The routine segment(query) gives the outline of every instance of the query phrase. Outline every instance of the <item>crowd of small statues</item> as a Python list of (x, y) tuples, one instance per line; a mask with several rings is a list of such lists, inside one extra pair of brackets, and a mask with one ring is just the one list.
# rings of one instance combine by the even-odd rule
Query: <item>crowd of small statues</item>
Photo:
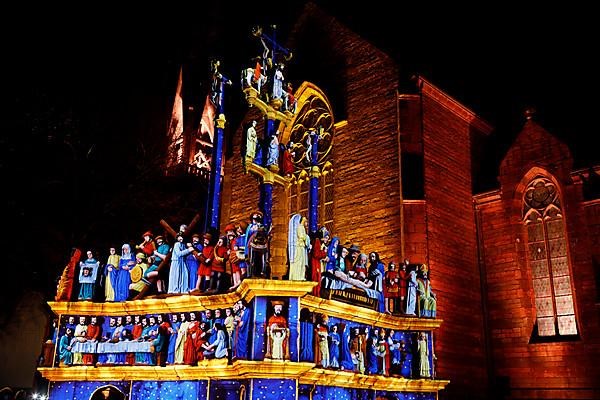
[(278, 132), (270, 137), (264, 137), (260, 136), (256, 129), (257, 121), (252, 119), (245, 131), (244, 136), (244, 145), (242, 151), (242, 159), (243, 165), (248, 165), (248, 163), (253, 163), (280, 172), (281, 176), (290, 177), (295, 171), (294, 162), (295, 153), (298, 146), (291, 141), (285, 144), (279, 142), (279, 137), (280, 133)]
[(264, 52), (261, 56), (255, 57), (252, 61), (252, 65), (241, 70), (241, 86), (243, 91), (249, 88), (255, 89), (258, 97), (266, 103), (272, 104), (277, 109), (294, 113), (296, 109), (296, 100), (293, 95), (294, 91), (292, 83), (286, 80), (284, 73), (286, 68), (284, 63), (281, 61), (274, 63), (271, 52), (263, 41)]
[[(79, 263), (79, 289), (77, 299), (83, 301), (97, 299), (102, 296), (107, 302), (122, 302), (135, 297), (146, 287), (153, 287), (158, 294), (215, 294), (237, 289), (243, 278), (254, 277), (268, 278), (268, 240), (267, 233), (262, 223), (262, 212), (254, 212), (251, 217), (251, 223), (230, 224), (226, 226), (226, 236), (216, 237), (209, 232), (202, 234), (192, 234), (189, 242), (184, 241), (186, 226), (182, 225), (175, 237), (175, 244), (171, 247), (163, 236), (155, 236), (149, 231), (142, 234), (143, 242), (134, 247), (128, 243), (122, 244), (120, 255), (115, 247), (110, 248), (107, 260), (103, 266), (95, 259), (92, 251), (88, 249), (86, 259)], [(96, 291), (100, 286), (103, 290), (100, 297)], [(250, 239), (247, 247), (246, 238)]]
[[(145, 288), (150, 287), (158, 294), (215, 294), (235, 290), (245, 278), (270, 278), (269, 253), (269, 234), (262, 222), (263, 215), (259, 210), (251, 214), (249, 223), (228, 224), (225, 228), (225, 235), (216, 237), (209, 233), (191, 235), (191, 241), (185, 242), (185, 226), (181, 227), (172, 249), (163, 236), (155, 236), (149, 231), (142, 235), (143, 241), (135, 247), (135, 253), (130, 244), (122, 244), (120, 256), (114, 247), (110, 249), (106, 264), (101, 268), (92, 251), (87, 251), (87, 258), (80, 263), (78, 299), (83, 301), (97, 299), (94, 293), (99, 286), (98, 281), (102, 282), (104, 299), (109, 302), (120, 302), (134, 298)], [(318, 282), (313, 291), (314, 296), (323, 296), (333, 290), (356, 288), (377, 301), (378, 311), (392, 314), (436, 318), (436, 295), (432, 292), (426, 264), (411, 264), (407, 258), (399, 267), (393, 260), (386, 267), (376, 252), (362, 253), (357, 245), (343, 245), (338, 237), (332, 237), (324, 226), (310, 237), (307, 232), (307, 219), (296, 213), (289, 221), (288, 242), (289, 280)]]
[(326, 228), (322, 227), (312, 238), (307, 233), (307, 219), (296, 213), (289, 221), (288, 256), (290, 265), (289, 280), (311, 280), (319, 283), (313, 290), (314, 296), (321, 296), (325, 290), (353, 287), (361, 289), (378, 300), (379, 311), (394, 314), (435, 318), (437, 306), (435, 293), (431, 289), (427, 266), (423, 264), (413, 264), (407, 259), (399, 266), (392, 260), (386, 269), (377, 252), (362, 253), (357, 245), (343, 245), (338, 237), (332, 237)]
[[(61, 367), (77, 366), (178, 365), (199, 365), (203, 360), (223, 359), (228, 361), (250, 359), (249, 340), (252, 310), (242, 301), (238, 301), (232, 308), (170, 314), (113, 316), (109, 317), (85, 316), (67, 316), (53, 338), (56, 343), (56, 363)], [(305, 313), (300, 322), (299, 361), (315, 362), (317, 367), (336, 370), (343, 370), (362, 374), (392, 376), (411, 378), (429, 378), (433, 376), (432, 372), (429, 336), (426, 332), (396, 331), (392, 329), (356, 325), (350, 322), (329, 323), (329, 316)], [(269, 317), (266, 321), (264, 359), (290, 361), (290, 325), (284, 313), (285, 301), (273, 300)]]
[(127, 365), (194, 365), (205, 359), (247, 358), (247, 351), (250, 311), (240, 300), (232, 308), (173, 314), (141, 315), (134, 315), (107, 317), (68, 316), (53, 340), (58, 339), (56, 351), (58, 365), (62, 367), (77, 365), (102, 366)]
[(329, 324), (327, 316), (319, 316), (316, 323), (304, 323), (307, 327), (302, 326), (300, 330), (307, 330), (312, 329), (315, 337), (312, 348), (308, 348), (312, 342), (306, 340), (301, 342), (304, 346), (301, 350), (301, 361), (313, 361), (322, 368), (349, 371), (362, 374), (391, 376), (409, 378), (429, 378), (433, 377), (431, 361), (430, 347), (428, 343), (428, 334), (424, 332), (405, 332), (382, 328), (363, 326), (351, 326), (344, 323)]

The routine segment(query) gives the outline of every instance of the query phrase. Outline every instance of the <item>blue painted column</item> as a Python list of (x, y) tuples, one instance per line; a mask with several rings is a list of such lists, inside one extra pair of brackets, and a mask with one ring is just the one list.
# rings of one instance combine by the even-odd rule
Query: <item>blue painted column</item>
[(213, 140), (213, 151), (212, 158), (208, 202), (209, 200), (209, 211), (207, 227), (219, 231), (220, 208), (222, 181), (222, 171), (223, 151), (225, 119), (224, 110), (224, 90), (225, 84), (232, 84), (229, 80), (220, 74), (216, 68), (218, 68), (218, 63), (213, 70), (212, 98), (217, 110), (218, 117), (215, 122), (216, 128)]
[(249, 359), (255, 361), (260, 361), (264, 360), (266, 349), (266, 329), (267, 307), (267, 297), (255, 297), (255, 306), (253, 310), (254, 314), (253, 323), (254, 321), (253, 329), (250, 333), (252, 336), (252, 345)]
[(310, 233), (317, 231), (319, 218), (318, 214), (319, 194), (318, 190), (320, 174), (320, 170), (318, 166), (318, 143), (319, 135), (317, 131), (314, 131), (310, 133), (312, 147), (311, 150), (311, 159), (310, 182), (309, 203), (308, 220)]
[(260, 190), (261, 203), (260, 208), (263, 213), (263, 222), (268, 232), (270, 228), (272, 223), (272, 216), (273, 194), (273, 182), (270, 178), (270, 176), (265, 176), (263, 178)]
[(298, 345), (298, 340), (300, 328), (299, 318), (300, 316), (300, 307), (299, 298), (295, 297), (291, 297), (289, 300), (288, 315), (288, 324), (290, 332), (289, 345), (290, 361), (298, 362), (300, 357), (299, 358), (300, 351)]
[[(273, 188), (274, 178), (271, 171), (269, 172), (263, 177), (260, 190), (260, 203), (259, 207), (263, 214), (263, 222), (268, 232), (272, 223)], [(268, 115), (265, 125), (265, 131), (264, 140), (261, 146), (262, 150), (262, 155), (261, 166), (267, 168), (267, 162), (269, 150), (269, 146), (272, 138), (276, 133), (275, 125), (276, 123), (275, 119)]]

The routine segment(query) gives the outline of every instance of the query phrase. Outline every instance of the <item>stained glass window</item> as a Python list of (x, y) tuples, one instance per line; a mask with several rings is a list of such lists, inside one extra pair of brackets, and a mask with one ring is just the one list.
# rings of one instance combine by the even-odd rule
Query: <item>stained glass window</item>
[(533, 289), (535, 300), (537, 327), (537, 332), (540, 337), (547, 337), (569, 335), (578, 335), (576, 320), (565, 224), (559, 193), (554, 183), (546, 177), (538, 176), (529, 183), (523, 197), (523, 222), (526, 228), (527, 236), (527, 251), (533, 282)]

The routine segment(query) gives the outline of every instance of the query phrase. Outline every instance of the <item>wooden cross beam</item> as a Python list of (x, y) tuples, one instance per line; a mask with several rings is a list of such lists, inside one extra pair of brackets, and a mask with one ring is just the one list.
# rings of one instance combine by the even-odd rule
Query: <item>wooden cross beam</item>
[[(198, 223), (199, 223), (201, 218), (199, 214), (196, 214), (192, 220), (183, 233), (183, 237), (187, 237)], [(165, 220), (161, 219), (160, 224), (165, 230), (172, 238), (176, 239), (178, 232), (171, 227)], [(169, 264), (172, 256), (172, 250), (166, 256), (164, 260), (163, 259), (156, 270), (160, 275), (160, 271), (165, 268), (165, 266)], [(143, 298), (150, 287), (148, 283), (132, 300), (138, 300)]]

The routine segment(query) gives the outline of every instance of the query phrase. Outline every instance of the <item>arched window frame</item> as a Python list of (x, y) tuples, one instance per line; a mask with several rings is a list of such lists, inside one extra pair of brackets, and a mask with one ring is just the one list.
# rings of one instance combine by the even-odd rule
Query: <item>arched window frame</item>
[(536, 337), (547, 339), (578, 336), (578, 331), (573, 283), (573, 278), (565, 216), (563, 210), (560, 187), (555, 179), (549, 174), (538, 171), (530, 179), (524, 180), (526, 184), (522, 192), (521, 203), (522, 210), (521, 217), (525, 232), (527, 257), (531, 274), (533, 294), (536, 316)]

